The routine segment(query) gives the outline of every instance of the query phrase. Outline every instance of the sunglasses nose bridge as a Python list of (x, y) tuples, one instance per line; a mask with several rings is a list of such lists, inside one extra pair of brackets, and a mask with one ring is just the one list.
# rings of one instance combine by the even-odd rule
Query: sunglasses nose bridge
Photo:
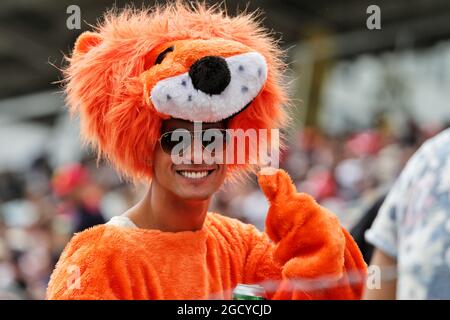
[[(181, 156), (187, 160), (200, 159), (203, 155), (204, 147), (202, 143), (202, 134), (197, 134), (199, 133), (189, 131), (189, 133), (186, 133), (183, 137), (184, 140), (181, 142), (177, 142), (183, 144), (181, 150)], [(172, 148), (168, 153), (172, 154), (170, 153), (174, 150)], [(186, 135), (189, 134), (189, 137)]]
[[(176, 132), (169, 132), (162, 135), (160, 139), (161, 148), (167, 153), (171, 155), (176, 147), (176, 151), (181, 153), (185, 157), (189, 157), (193, 158), (203, 156), (213, 156), (220, 149), (227, 146), (229, 138), (228, 133), (224, 130), (220, 130), (220, 139), (217, 135), (217, 132), (213, 133), (209, 132), (205, 130), (200, 131), (190, 131)], [(177, 144), (182, 143), (182, 146)]]

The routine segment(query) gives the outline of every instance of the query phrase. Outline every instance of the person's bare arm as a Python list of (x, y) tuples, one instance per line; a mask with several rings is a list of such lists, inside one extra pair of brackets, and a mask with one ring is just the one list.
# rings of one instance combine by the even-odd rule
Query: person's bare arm
[(370, 288), (366, 287), (364, 296), (364, 300), (396, 300), (396, 277), (391, 277), (392, 272), (396, 266), (396, 260), (379, 249), (375, 249), (370, 265), (379, 267), (381, 271), (380, 275), (381, 277), (381, 287), (377, 288)]

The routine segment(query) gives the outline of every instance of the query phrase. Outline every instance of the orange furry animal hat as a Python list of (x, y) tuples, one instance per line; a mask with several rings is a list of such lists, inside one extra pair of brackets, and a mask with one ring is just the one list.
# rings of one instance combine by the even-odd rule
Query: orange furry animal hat
[(282, 61), (283, 52), (272, 37), (256, 20), (256, 14), (240, 14), (232, 18), (218, 7), (206, 8), (204, 4), (189, 5), (178, 3), (145, 10), (126, 9), (120, 12), (109, 12), (95, 31), (82, 33), (77, 40), (68, 67), (64, 70), (68, 105), (72, 112), (80, 114), (83, 138), (96, 148), (100, 156), (106, 156), (124, 176), (137, 180), (151, 178), (153, 151), (158, 142), (162, 120), (173, 117), (193, 121), (215, 122), (227, 119), (229, 129), (269, 129), (282, 127), (286, 118), (283, 106), (288, 100), (282, 81), (284, 65)]

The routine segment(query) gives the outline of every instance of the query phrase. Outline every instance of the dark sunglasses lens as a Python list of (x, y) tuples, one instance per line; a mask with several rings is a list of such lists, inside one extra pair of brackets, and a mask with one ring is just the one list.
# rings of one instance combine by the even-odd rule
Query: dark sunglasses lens
[(191, 140), (190, 135), (187, 131), (184, 135), (179, 133), (171, 132), (167, 132), (161, 136), (160, 142), (162, 150), (166, 153), (171, 155), (173, 151), (174, 152), (178, 152), (179, 155), (182, 155), (185, 150), (190, 147)]
[(219, 151), (224, 150), (229, 142), (230, 142), (231, 138), (230, 134), (225, 130), (221, 129), (208, 129), (203, 132), (202, 142), (203, 148), (209, 151)]

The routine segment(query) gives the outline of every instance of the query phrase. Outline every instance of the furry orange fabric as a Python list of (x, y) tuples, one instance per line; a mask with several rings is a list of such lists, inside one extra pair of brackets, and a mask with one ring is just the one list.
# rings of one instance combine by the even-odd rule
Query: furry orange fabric
[[(268, 297), (272, 299), (357, 299), (361, 298), (366, 269), (361, 255), (352, 238), (341, 227), (336, 217), (320, 206), (310, 197), (304, 194), (296, 193), (288, 175), (281, 170), (271, 175), (259, 175), (259, 182), (270, 203), (267, 225), (268, 233), (261, 233), (254, 227), (214, 213), (209, 213), (202, 229), (198, 231), (171, 233), (137, 228), (133, 229), (102, 225), (90, 229), (75, 236), (67, 246), (51, 278), (47, 293), (48, 299), (231, 299), (231, 290), (239, 283), (260, 283), (265, 286)], [(75, 286), (74, 275), (80, 275), (79, 283)]]
[[(229, 121), (229, 129), (261, 129), (280, 128), (285, 124), (286, 116), (283, 106), (287, 100), (282, 78), (284, 53), (266, 30), (261, 27), (252, 14), (242, 14), (232, 18), (219, 8), (206, 8), (202, 3), (192, 7), (178, 2), (172, 5), (145, 10), (128, 9), (119, 13), (110, 12), (94, 32), (85, 32), (77, 39), (72, 57), (68, 58), (69, 66), (64, 70), (67, 98), (67, 102), (73, 114), (80, 114), (83, 138), (97, 150), (99, 157), (104, 156), (125, 176), (134, 180), (150, 180), (152, 172), (152, 154), (160, 134), (161, 121), (170, 117), (158, 112), (149, 99), (149, 92), (157, 81), (186, 71), (197, 58), (214, 54), (226, 57), (251, 51), (257, 52), (264, 57), (269, 68), (266, 81), (261, 91), (249, 106)], [(175, 44), (175, 50), (168, 55), (164, 64), (153, 65), (161, 50)]]

